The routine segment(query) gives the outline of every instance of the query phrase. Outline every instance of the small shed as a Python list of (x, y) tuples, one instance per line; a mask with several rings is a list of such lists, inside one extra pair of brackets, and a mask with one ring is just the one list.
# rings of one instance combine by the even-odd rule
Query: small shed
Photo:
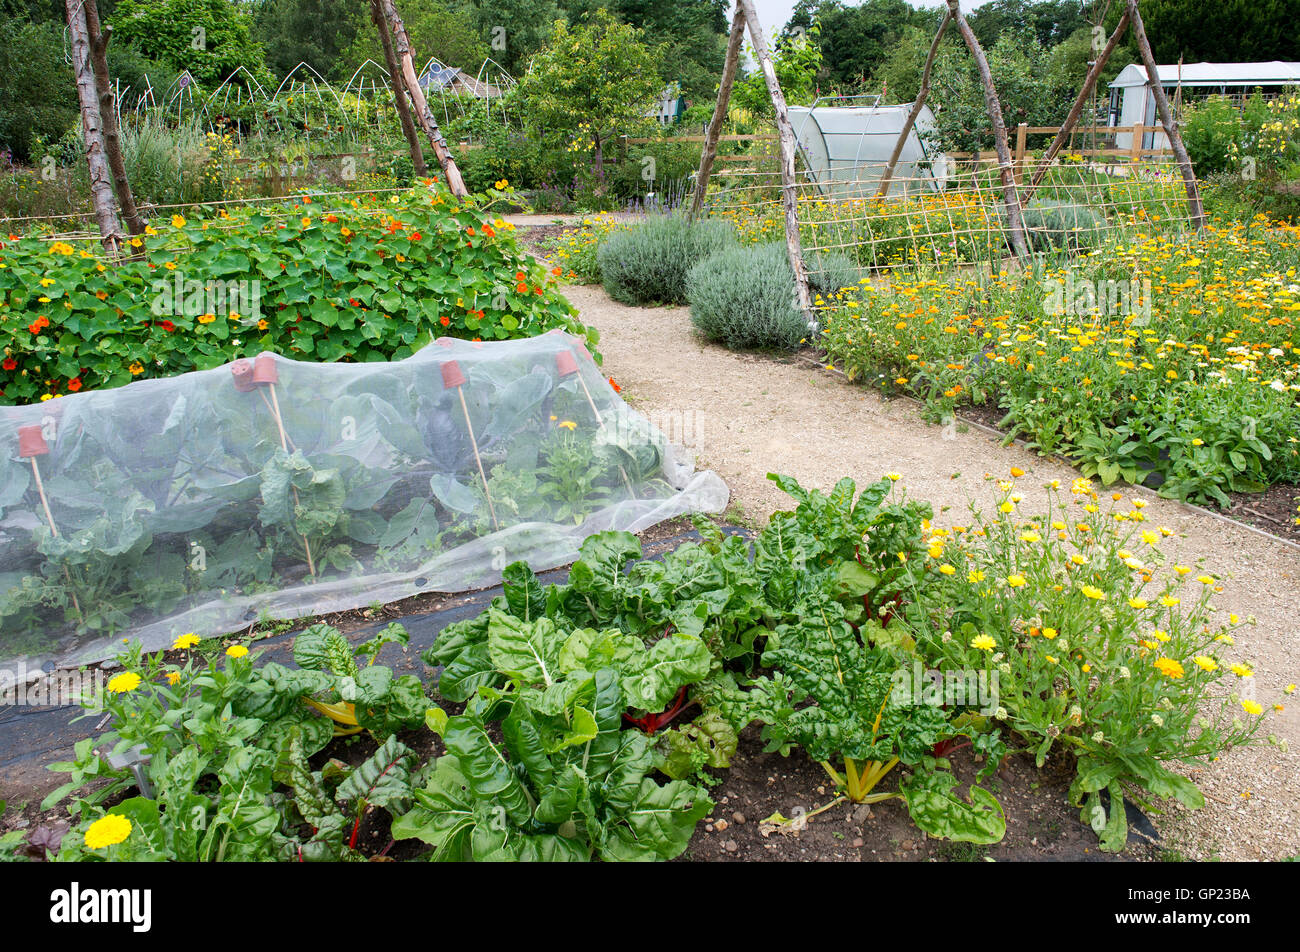
[[(912, 105), (872, 105), (868, 106), (826, 105), (816, 102), (811, 106), (791, 106), (789, 111), (798, 150), (804, 161), (810, 179), (816, 183), (823, 194), (842, 199), (874, 195)], [(924, 136), (933, 128), (934, 117), (928, 106), (923, 106), (913, 127), (909, 132), (893, 174), (893, 195), (944, 189), (947, 163), (945, 157), (927, 147)]]
[[(1209, 63), (1158, 65), (1159, 80), (1171, 100), (1180, 88), (1184, 91), (1181, 98), (1202, 98), (1214, 94), (1240, 98), (1250, 97), (1258, 88), (1267, 96), (1279, 94), (1288, 87), (1300, 86), (1300, 63), (1272, 61), (1248, 63)], [(1124, 130), (1140, 123), (1151, 127), (1159, 124), (1154, 97), (1145, 67), (1138, 62), (1124, 68), (1110, 84), (1109, 126)], [(1142, 149), (1168, 148), (1168, 138), (1162, 130), (1144, 132)], [(1132, 148), (1132, 132), (1116, 132), (1116, 149)]]
[(687, 105), (677, 84), (671, 84), (662, 90), (654, 104), (646, 113), (646, 117), (656, 119), (661, 125), (667, 125), (677, 120), (686, 112)]

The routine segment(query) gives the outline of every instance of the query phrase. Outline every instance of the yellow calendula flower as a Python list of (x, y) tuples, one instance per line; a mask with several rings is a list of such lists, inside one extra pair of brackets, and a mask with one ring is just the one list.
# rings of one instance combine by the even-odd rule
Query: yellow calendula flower
[(138, 688), (142, 681), (141, 677), (136, 672), (123, 672), (110, 679), (106, 686), (108, 691), (118, 694), (128, 693)]
[(889, 472), (885, 474), (885, 477), (891, 481), (896, 482), (902, 479), (902, 474), (895, 472)]
[(190, 632), (177, 637), (173, 643), (172, 650), (182, 650), (194, 647), (200, 642), (200, 638), (194, 633)]
[(1288, 695), (1294, 694), (1297, 689), (1297, 685), (1294, 683), (1289, 683), (1284, 689), (1284, 693)]
[(983, 651), (989, 652), (993, 651), (996, 646), (996, 641), (990, 636), (986, 634), (982, 634), (972, 639), (970, 646)]
[(1014, 503), (1009, 501), (1005, 501), (999, 505), (999, 510), (1006, 514), (1013, 512), (1015, 508)]
[(132, 830), (132, 825), (129, 819), (121, 815), (109, 814), (96, 821), (87, 829), (84, 840), (87, 847), (93, 849), (101, 849), (126, 841)]
[(568, 420), (560, 421), (557, 425), (558, 427), (567, 429), (571, 431), (575, 430), (577, 426), (576, 422)]
[(1236, 675), (1241, 678), (1253, 677), (1253, 670), (1247, 665), (1239, 663), (1235, 663), (1230, 666), (1230, 670)]
[(181, 676), (178, 671), (171, 671), (166, 673), (166, 679), (169, 685), (175, 686), (180, 680)]
[(232, 645), (226, 649), (226, 655), (232, 658), (242, 658), (248, 654), (248, 648), (243, 645)]
[(1143, 530), (1141, 534), (1142, 540), (1147, 544), (1154, 547), (1159, 541), (1159, 534), (1150, 530)]
[(1159, 657), (1153, 663), (1154, 667), (1163, 675), (1171, 679), (1181, 679), (1184, 675), (1184, 667), (1177, 661), (1167, 657)]
[(1255, 716), (1262, 714), (1263, 710), (1262, 706), (1253, 700), (1245, 699), (1240, 702), (1243, 709), (1247, 714)]
[(1165, 607), (1173, 607), (1179, 604), (1181, 600), (1177, 597), (1173, 596), (1163, 596), (1160, 600), (1160, 604)]
[(1049, 627), (1044, 627), (1041, 632), (1043, 637), (1048, 640), (1053, 640), (1058, 636), (1058, 632), (1055, 628)]
[(1006, 580), (1008, 585), (1013, 588), (1024, 587), (1027, 583), (1027, 582), (1024, 576), (1018, 573), (1008, 576)]
[(1084, 585), (1081, 590), (1083, 595), (1088, 598), (1094, 600), (1106, 600), (1106, 595), (1102, 590), (1092, 585)]
[(1037, 542), (1041, 540), (1041, 536), (1036, 532), (1031, 531), (1021, 534), (1020, 540), (1031, 543)]
[(171, 222), (172, 226), (177, 229), (183, 228), (187, 223), (185, 218), (178, 214), (172, 217)]
[(1135, 609), (1145, 609), (1149, 604), (1145, 598), (1135, 597), (1128, 599), (1129, 606)]
[(1198, 655), (1193, 658), (1194, 663), (1203, 670), (1207, 672), (1212, 672), (1218, 670), (1219, 666), (1216, 660), (1210, 656)]
[(1190, 567), (1183, 565), (1174, 565), (1174, 571), (1181, 576), (1184, 576), (1190, 573), (1191, 569)]
[(940, 574), (951, 575), (955, 573), (956, 569), (950, 564), (944, 564), (939, 567)]
[(1081, 566), (1088, 564), (1088, 559), (1080, 554), (1076, 553), (1070, 556), (1070, 560), (1074, 565)]
[(1215, 583), (1215, 580), (1209, 575), (1202, 574), (1202, 575), (1197, 576), (1197, 581), (1201, 582), (1204, 585), (1211, 585)]
[(1052, 665), (1058, 664), (1058, 660), (1056, 657), (1049, 655), (1045, 655), (1044, 657), (1047, 662)]
[(981, 570), (973, 570), (968, 572), (967, 579), (969, 584), (976, 584), (983, 581), (987, 575)]

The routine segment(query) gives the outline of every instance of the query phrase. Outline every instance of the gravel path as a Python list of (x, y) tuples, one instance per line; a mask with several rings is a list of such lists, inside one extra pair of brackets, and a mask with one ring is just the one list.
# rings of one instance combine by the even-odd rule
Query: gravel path
[[(909, 401), (890, 401), (808, 363), (732, 353), (694, 337), (686, 309), (648, 309), (622, 306), (597, 287), (569, 287), (564, 290), (586, 321), (600, 330), (606, 371), (623, 387), (623, 396), (673, 437), (696, 448), (699, 466), (714, 469), (732, 490), (732, 518), (761, 522), (790, 501), (765, 477), (769, 471), (792, 475), (806, 486), (829, 487), (846, 474), (862, 485), (889, 471), (901, 472), (909, 494), (930, 501), (936, 510), (965, 511), (968, 499), (989, 499), (984, 473), (1006, 474), (1013, 464), (1028, 471), (1021, 483), (1029, 512), (1033, 487), (1054, 478), (1072, 479), (1076, 471), (1017, 447), (1004, 447), (982, 430), (927, 425)], [(1229, 580), (1217, 603), (1219, 610), (1257, 618), (1257, 624), (1238, 633), (1238, 652), (1253, 662), (1260, 703), (1278, 701), (1285, 685), (1300, 679), (1300, 551), (1141, 490), (1150, 501), (1147, 513), (1153, 523), (1169, 526), (1177, 533), (1163, 547), (1168, 556), (1192, 565), (1202, 556), (1206, 567)], [(1271, 715), (1266, 728), (1290, 743), (1291, 754), (1266, 746), (1231, 751), (1215, 764), (1190, 771), (1207, 796), (1206, 808), (1154, 817), (1167, 845), (1192, 859), (1271, 860), (1300, 855), (1300, 695), (1294, 695), (1284, 713)]]

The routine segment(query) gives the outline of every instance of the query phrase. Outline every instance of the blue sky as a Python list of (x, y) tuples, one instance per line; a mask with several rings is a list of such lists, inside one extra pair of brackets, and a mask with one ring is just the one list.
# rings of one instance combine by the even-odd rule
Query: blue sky
[[(796, 0), (754, 0), (766, 36), (770, 37), (776, 34), (789, 18), (796, 4)], [(915, 7), (941, 7), (945, 5), (945, 0), (908, 0)], [(969, 12), (990, 0), (962, 0), (961, 9), (965, 12)], [(847, 5), (857, 5), (852, 0), (848, 0)]]

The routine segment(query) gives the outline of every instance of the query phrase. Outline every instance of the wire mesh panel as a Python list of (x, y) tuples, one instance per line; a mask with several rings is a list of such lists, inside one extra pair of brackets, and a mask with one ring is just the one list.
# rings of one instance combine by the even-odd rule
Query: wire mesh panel
[[(827, 194), (815, 170), (798, 170), (798, 223), (805, 263), (813, 286), (829, 287), (851, 267), (864, 271), (982, 265), (998, 270), (1011, 256), (1004, 190), (997, 161), (990, 156), (947, 156), (942, 173), (920, 168), (910, 176), (894, 173), (883, 195), (880, 186), (886, 162), (857, 162), (854, 181), (837, 180), (835, 194)], [(1173, 161), (1126, 161), (1068, 155), (1044, 170), (1040, 183), (1031, 185), (1036, 161), (1028, 156), (1016, 172), (1029, 251), (1045, 255), (1084, 253), (1100, 245), (1107, 236), (1136, 228), (1180, 232), (1192, 228), (1184, 185)], [(770, 172), (732, 170), (711, 184), (707, 203), (709, 213), (733, 222), (743, 240), (783, 241), (784, 228), (779, 179)]]
[(462, 591), (493, 584), (506, 564), (523, 558), (538, 568), (570, 562), (585, 535), (609, 529), (635, 531), (689, 511), (721, 511), (729, 494), (716, 474), (691, 472), (657, 430), (620, 400), (577, 338), (556, 331), (536, 338), (484, 344), (445, 339), (395, 363), (311, 364), (266, 354), (210, 370), (0, 410), (0, 658), (84, 662), (110, 656), (114, 642), (129, 635), (154, 650), (191, 631), (205, 635), (237, 630), (265, 617), (290, 618), (345, 610), (431, 591)]

